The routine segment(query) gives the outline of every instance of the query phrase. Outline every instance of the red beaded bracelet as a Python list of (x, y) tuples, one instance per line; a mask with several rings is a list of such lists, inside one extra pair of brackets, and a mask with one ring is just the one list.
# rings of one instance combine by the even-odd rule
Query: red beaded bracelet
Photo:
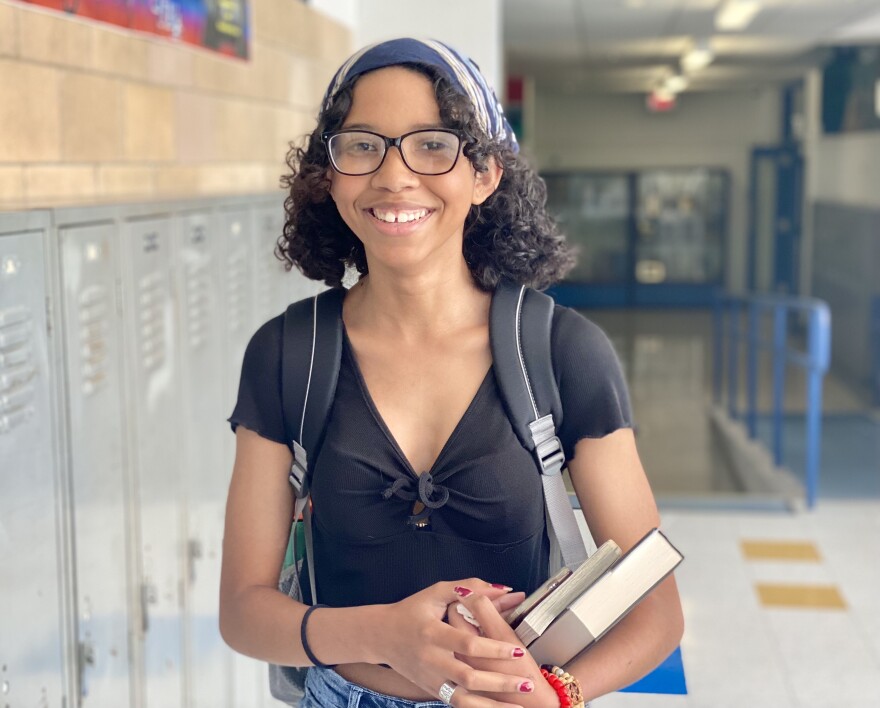
[(567, 689), (560, 679), (549, 671), (543, 668), (540, 669), (542, 675), (555, 690), (559, 699), (560, 708), (572, 708), (571, 699)]

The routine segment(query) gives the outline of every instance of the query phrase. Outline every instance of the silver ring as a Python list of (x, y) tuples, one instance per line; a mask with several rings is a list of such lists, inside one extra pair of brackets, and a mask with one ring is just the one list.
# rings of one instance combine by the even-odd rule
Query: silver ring
[(451, 705), (451, 701), (454, 694), (458, 687), (454, 682), (444, 682), (439, 689), (439, 697), (442, 702), (448, 705)]

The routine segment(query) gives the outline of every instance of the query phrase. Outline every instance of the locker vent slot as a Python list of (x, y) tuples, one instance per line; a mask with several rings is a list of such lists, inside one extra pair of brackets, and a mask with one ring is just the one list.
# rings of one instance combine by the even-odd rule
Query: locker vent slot
[(21, 306), (0, 309), (0, 434), (8, 433), (26, 422), (35, 412), (34, 400), (36, 396), (35, 384), (34, 380), (37, 375), (37, 366), (34, 356), (35, 345), (33, 341), (34, 325), (31, 309)]
[(197, 264), (190, 264), (187, 269), (186, 282), (186, 293), (187, 309), (186, 313), (187, 333), (190, 349), (196, 350), (202, 347), (207, 340), (209, 329), (211, 281), (210, 277), (210, 261)]
[(226, 279), (227, 291), (227, 305), (226, 320), (230, 331), (235, 332), (245, 327), (245, 293), (248, 287), (245, 266), (247, 254), (240, 249), (227, 257)]
[(110, 317), (113, 311), (109, 294), (107, 288), (101, 285), (92, 285), (82, 291), (77, 299), (78, 312), (81, 362), (80, 369), (82, 391), (85, 396), (92, 396), (107, 383), (108, 354), (108, 338), (111, 330)]
[(165, 307), (168, 295), (167, 282), (162, 272), (155, 272), (141, 278), (138, 284), (138, 298), (140, 314), (140, 350), (141, 360), (145, 368), (149, 371), (159, 368), (165, 363), (167, 345), (165, 329)]

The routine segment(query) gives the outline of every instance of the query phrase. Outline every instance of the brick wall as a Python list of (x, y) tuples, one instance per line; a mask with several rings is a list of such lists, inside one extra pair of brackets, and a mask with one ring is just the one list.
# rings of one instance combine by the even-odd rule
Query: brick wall
[(288, 143), (311, 129), (320, 97), (332, 73), (352, 49), (349, 30), (297, 0), (251, 0), (251, 58), (247, 61), (228, 58), (213, 52), (34, 7), (11, 0), (0, 0), (0, 209), (12, 209), (66, 204), (184, 197), (221, 193), (264, 192), (277, 188)]

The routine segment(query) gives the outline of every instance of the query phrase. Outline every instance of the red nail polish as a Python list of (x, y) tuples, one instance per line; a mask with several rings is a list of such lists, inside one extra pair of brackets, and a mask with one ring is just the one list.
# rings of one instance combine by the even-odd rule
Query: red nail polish
[(519, 684), (518, 688), (519, 692), (526, 693), (530, 693), (534, 691), (534, 687), (531, 681), (524, 681)]
[(497, 589), (501, 589), (505, 590), (509, 592), (512, 591), (512, 588), (508, 586), (501, 584), (494, 583), (493, 582), (492, 587)]
[(454, 592), (461, 597), (467, 597), (473, 593), (473, 591), (465, 587), (461, 586), (454, 587)]
[(512, 650), (512, 656), (515, 658), (519, 658), (524, 657), (525, 653), (524, 649), (517, 647)]

